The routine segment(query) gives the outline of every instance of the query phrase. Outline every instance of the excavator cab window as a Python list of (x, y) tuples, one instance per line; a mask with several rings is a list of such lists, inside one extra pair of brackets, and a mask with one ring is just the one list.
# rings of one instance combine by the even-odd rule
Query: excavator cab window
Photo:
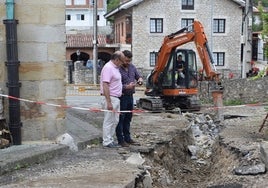
[[(162, 84), (163, 88), (196, 88), (197, 86), (197, 73), (196, 56), (195, 52), (193, 50), (185, 49), (177, 49), (176, 51), (174, 50), (171, 54), (166, 67), (163, 74), (163, 80)], [(182, 63), (182, 65), (178, 65), (178, 61), (181, 57)]]

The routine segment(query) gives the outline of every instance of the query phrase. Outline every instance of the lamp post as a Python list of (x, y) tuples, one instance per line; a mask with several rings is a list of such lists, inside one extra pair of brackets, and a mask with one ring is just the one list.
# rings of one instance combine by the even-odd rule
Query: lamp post
[(93, 81), (95, 86), (97, 83), (97, 71), (98, 55), (98, 38), (97, 40), (98, 35), (97, 32), (98, 34), (97, 27), (97, 10), (98, 12), (97, 7), (98, 2), (99, 1), (95, 0), (93, 2), (94, 7), (93, 10), (93, 39), (94, 37), (93, 42)]
[(80, 50), (77, 50), (76, 53), (77, 57), (77, 61), (80, 61), (80, 53), (81, 55)]

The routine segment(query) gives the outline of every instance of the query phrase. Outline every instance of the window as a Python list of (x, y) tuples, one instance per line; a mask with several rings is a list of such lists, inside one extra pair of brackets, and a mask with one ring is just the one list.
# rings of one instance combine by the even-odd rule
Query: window
[(157, 52), (150, 52), (150, 67), (151, 67), (155, 66), (157, 58)]
[(223, 52), (214, 52), (213, 55), (214, 62), (216, 66), (224, 66), (225, 62), (225, 53)]
[(85, 20), (85, 18), (84, 14), (78, 14), (76, 15), (77, 19), (78, 20)]
[(194, 0), (182, 0), (182, 10), (194, 10)]
[(67, 20), (71, 20), (71, 15), (66, 15), (65, 19)]
[(163, 33), (163, 19), (161, 18), (151, 18), (150, 21), (150, 33)]
[(68, 5), (72, 5), (72, 0), (65, 0), (65, 4)]
[(86, 0), (74, 0), (74, 5), (86, 5)]
[[(194, 19), (182, 19), (181, 22), (181, 27), (183, 28), (190, 25), (194, 22)], [(193, 30), (193, 27), (191, 27), (187, 30)]]
[(225, 19), (214, 19), (213, 22), (213, 32), (216, 33), (225, 33)]

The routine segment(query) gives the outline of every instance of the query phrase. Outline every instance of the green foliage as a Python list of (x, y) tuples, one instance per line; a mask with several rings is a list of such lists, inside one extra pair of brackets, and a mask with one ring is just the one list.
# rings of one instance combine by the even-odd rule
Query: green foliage
[[(107, 0), (107, 12), (109, 12), (113, 10), (114, 9), (119, 6), (120, 2), (120, 0)], [(111, 22), (115, 21), (114, 20), (113, 16), (111, 19), (111, 17), (107, 19)]]
[(253, 32), (258, 32), (263, 30), (263, 23), (261, 19), (260, 23), (256, 24), (255, 23), (256, 18), (254, 16), (253, 18), (253, 23), (252, 28)]
[(267, 7), (268, 7), (268, 0), (253, 0), (253, 4), (254, 6), (258, 6), (258, 2), (261, 1), (262, 5), (262, 6)]
[(255, 80), (261, 78), (262, 78), (267, 75), (268, 66), (266, 67), (265, 67), (261, 70), (259, 71), (257, 75), (250, 78), (251, 80)]
[(14, 170), (19, 170), (23, 168), (26, 168), (30, 165), (28, 164), (16, 164), (16, 167), (15, 165)]
[(118, 6), (119, 6), (120, 2), (120, 0), (107, 0), (107, 12), (109, 12), (114, 9)]
[(238, 99), (234, 100), (224, 101), (224, 105), (227, 106), (240, 105), (244, 104), (243, 103), (241, 100)]

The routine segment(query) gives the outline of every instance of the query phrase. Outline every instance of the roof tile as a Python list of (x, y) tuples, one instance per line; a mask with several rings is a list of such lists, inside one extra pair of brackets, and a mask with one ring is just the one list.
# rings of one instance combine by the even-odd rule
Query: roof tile
[[(93, 47), (93, 38), (94, 38), (92, 34), (68, 34), (66, 35), (67, 43), (67, 48), (86, 47)], [(104, 35), (98, 35), (98, 46), (105, 46), (106, 44), (106, 36)]]

